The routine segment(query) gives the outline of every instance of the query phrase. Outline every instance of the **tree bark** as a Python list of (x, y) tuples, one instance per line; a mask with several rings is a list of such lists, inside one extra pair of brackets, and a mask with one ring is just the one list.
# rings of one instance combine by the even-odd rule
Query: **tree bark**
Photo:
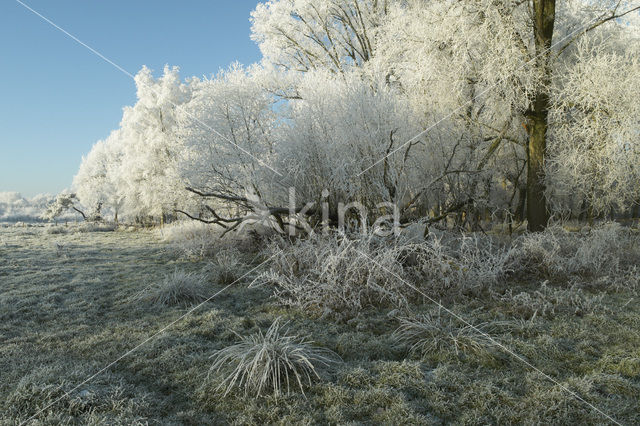
[(528, 123), (527, 128), (529, 135), (527, 154), (528, 165), (527, 186), (527, 210), (528, 230), (535, 232), (544, 230), (548, 223), (549, 217), (545, 192), (545, 173), (544, 169), (547, 133), (548, 127), (548, 113), (550, 105), (549, 88), (551, 81), (551, 70), (548, 62), (553, 35), (555, 19), (555, 0), (534, 0), (533, 16), (536, 53), (536, 66), (542, 75), (542, 84), (534, 96), (528, 116)]

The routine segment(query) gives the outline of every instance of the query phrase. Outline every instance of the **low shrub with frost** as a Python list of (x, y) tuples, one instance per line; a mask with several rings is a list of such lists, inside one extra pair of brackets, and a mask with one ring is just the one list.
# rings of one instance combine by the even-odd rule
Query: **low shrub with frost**
[(221, 238), (221, 228), (217, 226), (195, 221), (181, 221), (161, 228), (157, 231), (161, 239), (168, 243), (169, 249), (185, 257), (202, 259), (217, 256), (219, 252), (227, 250), (236, 250), (239, 252), (250, 252), (255, 251), (257, 247), (251, 236), (247, 232), (240, 233), (228, 234), (223, 238)]
[(268, 248), (267, 256), (275, 256), (271, 263), (271, 270), (260, 275), (253, 285), (268, 283), (274, 286), (275, 296), (281, 303), (325, 314), (337, 314), (341, 316), (353, 316), (367, 306), (384, 306), (403, 307), (422, 293), (434, 295), (449, 292), (464, 292), (492, 285), (509, 272), (510, 250), (488, 237), (470, 236), (461, 236), (451, 233), (438, 236), (434, 235), (418, 243), (414, 243), (404, 238), (380, 238), (375, 236), (315, 235), (292, 244), (281, 241)]
[(411, 345), (409, 351), (422, 355), (439, 351), (453, 350), (457, 353), (478, 354), (485, 353), (493, 344), (487, 333), (489, 324), (485, 323), (477, 325), (465, 324), (439, 308), (431, 312), (420, 316), (399, 318), (400, 326), (395, 330), (393, 335), (397, 341)]
[(240, 278), (246, 269), (242, 254), (237, 249), (224, 249), (219, 251), (213, 256), (213, 260), (208, 263), (205, 268), (205, 272), (211, 275), (213, 280), (221, 284), (229, 284), (234, 282)]
[(634, 277), (627, 272), (640, 260), (640, 238), (632, 231), (615, 224), (604, 224), (584, 233), (570, 232), (557, 225), (539, 233), (525, 234), (508, 243), (496, 235), (470, 234), (458, 234), (451, 232), (435, 232), (417, 243), (405, 238), (382, 238), (371, 235), (346, 236), (341, 234), (317, 235), (291, 242), (279, 239), (266, 250), (266, 257), (273, 257), (270, 270), (260, 275), (253, 285), (269, 283), (274, 286), (276, 299), (283, 304), (313, 311), (324, 315), (353, 316), (367, 306), (383, 306), (404, 307), (421, 292), (431, 297), (449, 295), (476, 295), (485, 290), (492, 291), (496, 284), (510, 280), (540, 278), (566, 282), (573, 278), (610, 278), (612, 283), (621, 276)]
[(617, 274), (622, 266), (630, 261), (634, 263), (640, 260), (640, 239), (633, 235), (628, 228), (623, 228), (620, 224), (613, 222), (591, 229), (585, 237), (579, 238), (575, 254), (567, 260), (567, 268), (570, 273), (588, 275)]
[(372, 236), (350, 238), (337, 234), (331, 234), (326, 236), (316, 235), (290, 243), (283, 240), (277, 241), (268, 247), (266, 255), (272, 258), (270, 271), (262, 274), (251, 285), (272, 284), (275, 290), (275, 297), (283, 304), (313, 311), (324, 315), (335, 314), (342, 316), (352, 316), (365, 307), (375, 305), (407, 306), (407, 296), (413, 292), (398, 276), (402, 276), (404, 262), (410, 254), (406, 247), (392, 242), (381, 241)]
[(510, 265), (510, 250), (490, 237), (476, 234), (464, 235), (456, 235), (452, 234), (432, 235), (420, 244), (410, 245), (415, 260), (413, 269), (426, 291), (466, 291), (483, 288), (496, 283), (500, 279), (511, 272)]
[(286, 390), (286, 394), (290, 394), (291, 388), (298, 387), (304, 395), (304, 387), (311, 384), (314, 379), (319, 379), (318, 369), (329, 365), (340, 360), (339, 356), (330, 350), (313, 346), (311, 341), (306, 338), (291, 334), (285, 329), (280, 319), (276, 319), (264, 335), (261, 331), (245, 337), (240, 336), (240, 342), (220, 350), (213, 354), (214, 361), (210, 371), (225, 374), (217, 389), (225, 389), (224, 396), (236, 387), (243, 390), (246, 395), (251, 394), (259, 396), (265, 393), (270, 393), (277, 397)]
[(550, 276), (560, 272), (562, 268), (558, 261), (559, 256), (566, 256), (570, 249), (567, 232), (560, 226), (548, 227), (544, 232), (526, 234), (518, 238), (514, 243), (514, 250), (512, 253), (511, 263), (518, 272), (531, 273), (536, 273), (545, 276)]
[(155, 305), (166, 305), (164, 306), (190, 304), (197, 303), (206, 299), (207, 295), (203, 284), (206, 280), (202, 274), (186, 272), (181, 270), (176, 270), (172, 273), (167, 275), (159, 282), (143, 290), (139, 296), (139, 298)]
[(69, 233), (69, 228), (60, 226), (49, 226), (45, 228), (45, 233), (51, 235), (56, 235), (65, 234)]
[(507, 305), (513, 313), (521, 317), (528, 318), (539, 316), (550, 318), (554, 317), (557, 313), (566, 313), (578, 315), (582, 315), (595, 312), (603, 308), (602, 301), (603, 295), (592, 296), (587, 294), (575, 284), (567, 288), (558, 288), (550, 286), (548, 281), (544, 281), (535, 291), (529, 291), (513, 292), (510, 288), (501, 296), (498, 299)]
[(80, 224), (77, 228), (77, 232), (85, 233), (98, 232), (111, 232), (116, 230), (116, 226), (115, 224), (95, 222), (88, 222)]
[(220, 241), (218, 228), (196, 221), (181, 221), (164, 227), (159, 230), (160, 235), (163, 240), (168, 243), (171, 249), (186, 257), (191, 257), (202, 258), (214, 254)]
[(87, 223), (75, 224), (71, 224), (67, 226), (56, 226), (58, 225), (47, 226), (44, 231), (47, 234), (53, 235), (75, 233), (73, 232), (82, 233), (107, 232), (111, 232), (116, 230), (116, 226), (115, 224), (100, 222), (85, 222)]
[(544, 232), (524, 234), (514, 241), (510, 262), (513, 268), (521, 272), (537, 274), (548, 278), (552, 277), (561, 278), (571, 275), (594, 276), (616, 275), (640, 261), (640, 237), (630, 229), (615, 223), (605, 223), (584, 232), (569, 232), (559, 225), (550, 226)]

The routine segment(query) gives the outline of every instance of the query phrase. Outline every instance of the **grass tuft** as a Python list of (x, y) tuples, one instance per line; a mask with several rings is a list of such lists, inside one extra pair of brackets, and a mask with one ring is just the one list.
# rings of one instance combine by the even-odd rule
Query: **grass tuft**
[(321, 367), (326, 367), (340, 359), (338, 355), (328, 349), (316, 347), (307, 338), (288, 333), (279, 319), (276, 319), (264, 335), (260, 330), (254, 334), (241, 338), (240, 342), (220, 350), (212, 356), (215, 360), (210, 370), (219, 373), (225, 370), (229, 371), (216, 389), (225, 389), (224, 395), (228, 394), (234, 388), (244, 389), (245, 396), (252, 393), (257, 397), (266, 392), (270, 392), (277, 397), (286, 389), (286, 395), (290, 394), (291, 388), (297, 386), (304, 395), (304, 385), (310, 385), (314, 379), (320, 379), (317, 369)]
[(166, 275), (162, 281), (143, 290), (139, 297), (140, 298), (154, 305), (168, 306), (193, 304), (206, 299), (206, 293), (203, 284), (205, 277), (200, 274), (187, 272), (180, 270), (176, 270), (172, 273)]
[(410, 351), (422, 355), (435, 352), (445, 351), (453, 349), (457, 356), (461, 353), (481, 355), (486, 353), (493, 343), (488, 336), (486, 329), (489, 325), (485, 323), (474, 326), (462, 323), (448, 314), (444, 317), (440, 308), (432, 312), (415, 317), (405, 317), (399, 319), (400, 325), (393, 334), (397, 341), (411, 345)]

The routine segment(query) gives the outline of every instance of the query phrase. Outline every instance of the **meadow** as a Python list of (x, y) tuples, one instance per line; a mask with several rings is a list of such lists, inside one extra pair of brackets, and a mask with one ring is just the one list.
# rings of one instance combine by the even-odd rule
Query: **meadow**
[[(470, 244), (465, 256), (449, 257), (454, 238), (432, 235), (421, 243), (360, 241), (352, 253), (332, 235), (294, 242), (253, 236), (220, 240), (207, 227), (189, 224), (150, 230), (114, 227), (105, 225), (11, 226), (0, 228), (0, 418), (2, 424), (228, 424), (300, 423), (363, 424), (474, 424), (533, 423), (632, 424), (640, 422), (640, 304), (637, 297), (639, 273), (633, 264), (638, 251), (636, 230), (609, 225), (585, 233), (554, 230), (558, 242), (572, 237), (573, 251), (554, 251), (555, 262), (563, 261), (564, 273), (543, 258), (542, 247), (526, 241), (529, 265), (516, 272), (513, 261), (523, 254), (508, 250), (505, 260), (486, 268), (488, 258), (474, 263)], [(327, 363), (313, 363), (311, 380), (278, 389), (268, 379), (259, 396), (252, 381), (229, 383), (233, 356), (212, 369), (217, 352), (268, 332), (274, 322), (281, 325), (281, 334), (303, 343), (302, 350), (320, 350), (332, 355)], [(589, 256), (587, 249), (602, 250), (597, 271), (578, 261)], [(427, 297), (397, 284), (405, 281), (417, 286)], [(389, 255), (400, 261), (377, 268)], [(355, 252), (375, 258), (368, 265)], [(613, 235), (617, 249), (605, 248)], [(301, 297), (310, 291), (305, 285), (315, 288), (315, 296)], [(439, 239), (440, 259), (432, 250)], [(345, 285), (360, 287), (350, 295)], [(410, 256), (400, 254), (414, 246)]]

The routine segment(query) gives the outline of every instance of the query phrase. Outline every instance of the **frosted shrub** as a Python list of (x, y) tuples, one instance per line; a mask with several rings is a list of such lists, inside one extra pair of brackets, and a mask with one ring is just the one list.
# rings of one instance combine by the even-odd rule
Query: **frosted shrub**
[(640, 238), (630, 230), (615, 223), (606, 223), (583, 233), (576, 233), (568, 232), (558, 225), (552, 226), (541, 233), (526, 234), (518, 238), (514, 243), (510, 261), (513, 268), (523, 272), (535, 273), (543, 276), (560, 278), (569, 275), (590, 276), (594, 277), (620, 274), (622, 269), (631, 267), (640, 260)]
[(539, 316), (550, 318), (562, 312), (578, 315), (595, 312), (602, 307), (602, 299), (603, 295), (595, 296), (590, 296), (586, 294), (574, 284), (568, 288), (555, 288), (548, 285), (548, 281), (544, 281), (536, 291), (514, 293), (510, 288), (500, 299), (501, 301), (507, 303), (514, 313), (525, 318), (529, 318)]
[(640, 243), (637, 238), (633, 238), (633, 236), (618, 223), (607, 223), (591, 230), (587, 236), (578, 239), (578, 245), (574, 255), (568, 259), (567, 264), (568, 271), (573, 273), (590, 274), (613, 274), (617, 273), (624, 259), (638, 254), (637, 244)]
[(218, 228), (196, 221), (183, 221), (164, 227), (159, 231), (162, 239), (168, 243), (170, 248), (183, 256), (201, 258), (209, 256), (215, 253), (216, 247), (220, 240)]
[(83, 223), (77, 227), (77, 232), (85, 233), (96, 232), (111, 232), (116, 230), (116, 224), (98, 223)]
[(512, 272), (509, 265), (510, 250), (497, 243), (490, 237), (480, 237), (477, 233), (470, 236), (463, 236), (458, 251), (458, 257), (462, 270), (463, 279), (468, 283), (480, 283), (483, 285), (490, 285), (496, 283), (507, 274)]
[(557, 261), (567, 250), (566, 246), (568, 242), (568, 233), (559, 226), (551, 226), (541, 233), (536, 233), (526, 234), (515, 241), (514, 244), (515, 249), (512, 254), (512, 263), (518, 271), (539, 273), (544, 276), (549, 276), (557, 273), (562, 272), (562, 265)]
[(203, 285), (205, 278), (202, 274), (190, 273), (181, 270), (177, 270), (172, 273), (165, 276), (163, 280), (145, 289), (138, 297), (155, 305), (167, 305), (165, 306), (197, 303), (206, 299), (206, 293)]
[(268, 250), (267, 256), (276, 253), (270, 271), (259, 276), (255, 283), (269, 283), (274, 285), (276, 298), (283, 304), (319, 312), (323, 314), (355, 315), (366, 306), (405, 306), (421, 292), (428, 295), (465, 292), (480, 289), (494, 284), (509, 272), (510, 251), (488, 237), (444, 235), (431, 237), (421, 243), (414, 243), (402, 238), (392, 238), (384, 239), (372, 236), (356, 236), (348, 237), (335, 234), (328, 236), (313, 236), (290, 245), (274, 244)]
[(411, 245), (416, 257), (415, 270), (428, 290), (435, 290), (444, 291), (451, 289), (467, 291), (492, 285), (509, 272), (509, 250), (493, 241), (490, 237), (482, 237), (476, 234), (465, 236), (455, 236), (450, 234), (441, 236), (432, 235), (420, 245)]
[(413, 291), (397, 276), (402, 276), (403, 270), (402, 262), (411, 254), (401, 245), (379, 241), (371, 236), (360, 237), (352, 239), (336, 234), (326, 236), (316, 235), (289, 245), (283, 241), (273, 243), (267, 250), (268, 257), (275, 254), (270, 271), (262, 274), (255, 280), (253, 285), (268, 283), (274, 286), (276, 299), (285, 304), (325, 314), (338, 314), (342, 316), (352, 316), (365, 307), (375, 305), (406, 306), (408, 296)]
[(67, 234), (69, 231), (69, 229), (65, 227), (59, 226), (47, 226), (49, 227), (45, 228), (45, 233), (48, 234), (52, 235)]
[(215, 280), (220, 284), (229, 284), (239, 279), (242, 275), (245, 269), (245, 265), (242, 261), (242, 255), (237, 249), (223, 249), (216, 253), (213, 260), (206, 265), (205, 271), (211, 274)]
[(214, 361), (210, 371), (218, 373), (228, 370), (227, 374), (219, 385), (217, 389), (225, 388), (225, 395), (236, 387), (244, 390), (245, 395), (252, 394), (259, 396), (264, 393), (271, 393), (277, 397), (282, 394), (285, 389), (288, 395), (293, 387), (298, 387), (304, 395), (304, 385), (312, 384), (312, 380), (320, 377), (317, 370), (339, 360), (339, 356), (330, 350), (313, 346), (311, 341), (306, 338), (292, 334), (283, 329), (284, 324), (277, 318), (264, 335), (260, 330), (255, 334), (240, 338), (240, 342), (220, 350), (213, 355)]

